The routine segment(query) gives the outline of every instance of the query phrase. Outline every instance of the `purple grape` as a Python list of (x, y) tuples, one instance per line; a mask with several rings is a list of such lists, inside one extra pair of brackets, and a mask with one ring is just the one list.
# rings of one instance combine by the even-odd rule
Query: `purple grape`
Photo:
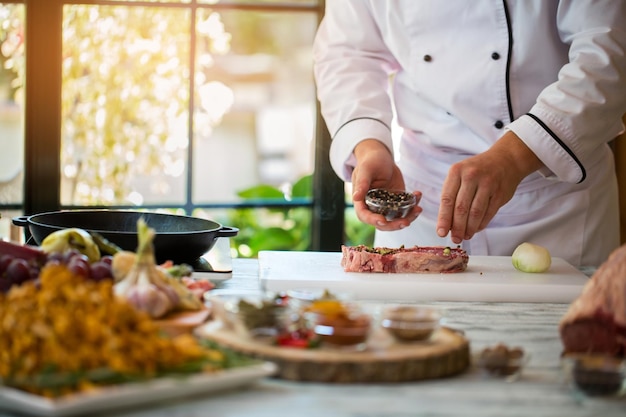
[(40, 267), (37, 265), (29, 264), (29, 268), (31, 279), (35, 279), (38, 278), (40, 271)]
[(101, 257), (100, 261), (105, 263), (112, 266), (113, 256), (109, 255), (105, 255)]
[(64, 257), (63, 263), (68, 264), (69, 264), (72, 259), (76, 257), (83, 257), (84, 259), (88, 259), (87, 257), (77, 250), (73, 249), (71, 249), (63, 253), (63, 259)]
[(24, 283), (32, 278), (30, 266), (26, 260), (18, 258), (14, 258), (6, 268), (6, 278), (13, 283), (18, 285)]
[(63, 263), (63, 261), (58, 259), (59, 258), (51, 258), (53, 259), (49, 259), (46, 263), (46, 265), (62, 265)]
[(97, 281), (101, 281), (107, 279), (113, 279), (111, 266), (104, 261), (100, 260), (100, 261), (95, 262), (90, 265), (90, 275), (92, 280)]
[(66, 259), (64, 253), (58, 252), (53, 252), (48, 254), (47, 258), (47, 262), (50, 262), (58, 264), (61, 263), (65, 263)]
[(0, 258), (0, 276), (2, 276), (5, 272), (8, 266), (14, 258), (13, 256), (7, 254), (3, 254)]
[(88, 278), (90, 277), (90, 264), (86, 256), (77, 255), (71, 258), (67, 264), (68, 269), (74, 274)]

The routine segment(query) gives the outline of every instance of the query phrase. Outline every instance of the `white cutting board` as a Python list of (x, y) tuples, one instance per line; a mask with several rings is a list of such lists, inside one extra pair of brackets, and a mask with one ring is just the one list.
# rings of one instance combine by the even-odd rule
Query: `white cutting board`
[(260, 251), (258, 258), (260, 271), (259, 276), (261, 286), (268, 291), (284, 291), (292, 289), (326, 289), (330, 291), (349, 293), (357, 299), (373, 300), (420, 301), (473, 301), (496, 302), (542, 302), (569, 303), (576, 298), (589, 278), (562, 258), (553, 258), (551, 268), (543, 273), (525, 273), (514, 269), (509, 256), (470, 256), (467, 270), (459, 273), (437, 274), (346, 273), (340, 265), (341, 252), (283, 251)]

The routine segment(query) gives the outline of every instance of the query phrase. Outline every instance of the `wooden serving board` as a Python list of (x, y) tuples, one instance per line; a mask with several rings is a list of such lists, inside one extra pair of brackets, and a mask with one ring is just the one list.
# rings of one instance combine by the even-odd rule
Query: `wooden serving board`
[(391, 337), (380, 332), (372, 337), (379, 338), (363, 351), (343, 350), (323, 347), (310, 349), (280, 347), (252, 339), (241, 335), (224, 326), (221, 321), (214, 320), (197, 329), (197, 334), (232, 350), (274, 363), (278, 366), (277, 377), (285, 380), (342, 383), (403, 382), (448, 377), (465, 371), (470, 366), (469, 341), (461, 334), (451, 329), (443, 327), (437, 330), (428, 341), (408, 343), (391, 342)]
[(337, 252), (292, 251), (261, 251), (258, 256), (260, 285), (268, 291), (285, 291), (295, 289), (327, 289), (333, 292), (346, 293), (363, 300), (384, 300), (418, 302), (423, 301), (469, 301), (492, 302), (542, 302), (569, 303), (579, 296), (589, 278), (563, 259), (553, 257), (550, 269), (542, 273), (526, 273), (516, 270), (508, 256), (470, 256), (467, 271), (455, 273), (373, 273), (345, 272), (340, 265), (342, 254)]

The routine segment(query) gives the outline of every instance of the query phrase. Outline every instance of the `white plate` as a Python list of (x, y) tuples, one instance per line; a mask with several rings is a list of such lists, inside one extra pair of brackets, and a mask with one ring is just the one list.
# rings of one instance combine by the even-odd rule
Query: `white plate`
[(269, 362), (263, 362), (257, 365), (229, 369), (212, 373), (196, 374), (183, 377), (167, 377), (139, 383), (130, 383), (111, 386), (90, 392), (80, 393), (56, 399), (50, 399), (15, 389), (6, 387), (0, 387), (0, 408), (20, 413), (38, 416), (71, 416), (79, 414), (88, 414), (116, 408), (139, 405), (186, 396), (210, 393), (226, 389), (250, 385), (262, 378), (274, 374), (276, 370), (276, 365)]

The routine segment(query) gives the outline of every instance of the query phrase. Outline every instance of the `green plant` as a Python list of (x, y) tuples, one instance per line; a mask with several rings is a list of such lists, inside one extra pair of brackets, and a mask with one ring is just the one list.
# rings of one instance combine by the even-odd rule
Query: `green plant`
[[(306, 207), (296, 207), (292, 208), (248, 208), (229, 211), (229, 223), (239, 228), (239, 234), (232, 239), (232, 245), (236, 250), (239, 257), (253, 258), (258, 256), (258, 252), (262, 250), (308, 250), (310, 245), (312, 210)], [(271, 185), (261, 184), (238, 192), (239, 197), (247, 201), (263, 200), (264, 203), (276, 203), (285, 202), (296, 198), (312, 199), (312, 175), (307, 175), (297, 180), (293, 185), (285, 191)], [(371, 245), (373, 241), (374, 228), (359, 221), (354, 214), (353, 210), (349, 209), (346, 213), (345, 226), (346, 244), (364, 244)]]
[[(303, 207), (290, 208), (248, 208), (229, 211), (229, 223), (239, 228), (239, 234), (232, 239), (232, 243), (239, 257), (257, 257), (259, 250), (307, 250), (310, 244), (311, 209)], [(293, 184), (287, 192), (270, 185), (262, 184), (237, 192), (239, 197), (247, 201), (262, 200), (266, 203), (281, 203), (293, 198), (312, 198), (312, 177), (308, 175), (301, 178)]]
[(344, 243), (349, 246), (362, 245), (373, 246), (374, 240), (375, 228), (372, 226), (361, 222), (356, 215), (353, 208), (348, 208), (345, 213), (344, 218), (344, 224), (345, 232)]

